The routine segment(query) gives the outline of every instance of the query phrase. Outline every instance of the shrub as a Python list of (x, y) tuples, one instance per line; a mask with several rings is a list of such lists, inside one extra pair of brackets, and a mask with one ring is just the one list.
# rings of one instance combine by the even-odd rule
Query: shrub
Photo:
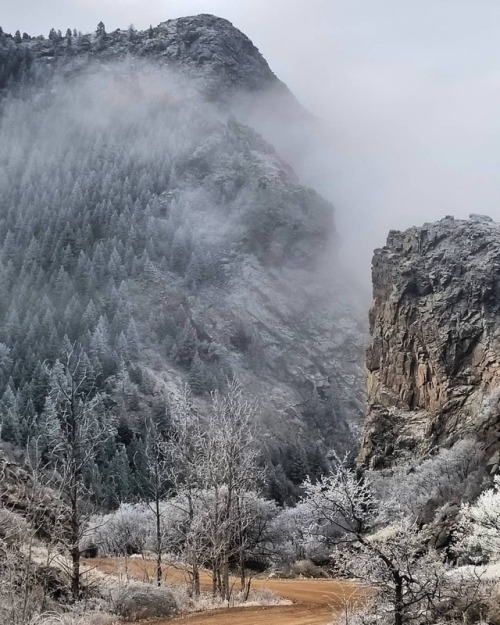
[(301, 560), (294, 563), (291, 568), (292, 575), (310, 578), (328, 578), (328, 574), (320, 567), (316, 565), (310, 560)]
[(172, 616), (177, 613), (178, 609), (174, 596), (170, 590), (163, 588), (134, 587), (127, 590), (123, 591), (116, 601), (115, 610), (117, 614), (127, 621), (136, 621), (157, 618), (166, 618)]
[(387, 510), (393, 509), (393, 514), (388, 515), (387, 521), (394, 521), (402, 515), (420, 519), (422, 524), (429, 523), (432, 519), (436, 510), (446, 503), (453, 501), (459, 502), (471, 500), (480, 493), (483, 476), (483, 465), (484, 453), (473, 440), (461, 440), (449, 449), (442, 449), (418, 463), (407, 463), (390, 470), (369, 472), (369, 478), (380, 500), (388, 502)]
[(29, 533), (29, 525), (23, 517), (3, 507), (0, 510), (0, 540), (3, 540), (7, 545), (11, 545), (14, 543), (19, 541)]
[(30, 625), (112, 625), (116, 620), (114, 616), (101, 612), (88, 612), (84, 614), (74, 614), (70, 613), (42, 615), (30, 623)]

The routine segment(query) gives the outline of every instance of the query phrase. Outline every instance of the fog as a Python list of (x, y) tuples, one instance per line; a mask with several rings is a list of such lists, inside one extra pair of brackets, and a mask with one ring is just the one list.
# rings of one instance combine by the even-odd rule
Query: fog
[[(228, 377), (237, 376), (250, 396), (267, 397), (261, 423), (287, 444), (317, 449), (318, 432), (340, 452), (353, 448), (362, 411), (362, 354), (365, 324), (357, 318), (357, 291), (351, 298), (340, 271), (321, 273), (330, 256), (331, 206), (317, 194), (296, 186), (296, 177), (253, 131), (238, 123), (219, 104), (206, 102), (206, 83), (143, 59), (129, 57), (112, 63), (86, 65), (66, 74), (44, 66), (35, 80), (13, 88), (2, 101), (0, 124), (0, 402), (10, 382), (14, 362), (16, 391), (32, 379), (33, 363), (44, 363), (77, 340), (99, 375), (99, 384), (114, 384), (118, 375), (128, 376), (127, 363), (137, 363), (149, 381), (146, 393), (164, 398), (178, 393), (187, 380), (197, 398), (226, 387)], [(130, 417), (139, 429), (143, 417), (142, 408)], [(322, 384), (324, 400), (320, 399), (309, 380)], [(286, 426), (292, 406), (296, 428)], [(118, 51), (120, 36), (109, 37)]]
[[(475, 211), (500, 219), (500, 186), (496, 180), (500, 156), (500, 77), (497, 72), (500, 54), (498, 32), (500, 5), (494, 0), (427, 0), (405, 3), (395, 0), (286, 0), (181, 0), (141, 2), (137, 0), (8, 0), (1, 17), (3, 29), (47, 33), (50, 27), (92, 30), (101, 18), (109, 30), (133, 23), (139, 29), (179, 15), (208, 12), (228, 18), (254, 41), (279, 77), (286, 82), (304, 106), (328, 123), (332, 138), (323, 146), (321, 167), (312, 161), (305, 175), (336, 205), (336, 222), (351, 261), (354, 257), (362, 280), (368, 280), (371, 250), (383, 244), (388, 229), (405, 227), (451, 214), (462, 218)], [(320, 175), (312, 176), (316, 167)]]

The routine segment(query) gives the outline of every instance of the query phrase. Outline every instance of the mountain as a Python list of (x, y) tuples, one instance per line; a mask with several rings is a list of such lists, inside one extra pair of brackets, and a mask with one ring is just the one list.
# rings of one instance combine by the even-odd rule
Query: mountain
[(2, 54), (0, 58), (0, 86), (5, 87), (9, 82), (18, 80), (30, 70), (36, 74), (42, 68), (65, 72), (88, 68), (89, 64), (112, 62), (129, 57), (153, 60), (157, 64), (173, 68), (188, 78), (196, 79), (206, 99), (228, 104), (231, 99), (243, 94), (247, 97), (268, 91), (280, 92), (289, 102), (289, 107), (301, 108), (284, 84), (280, 82), (258, 50), (248, 38), (227, 20), (210, 15), (200, 15), (166, 21), (143, 32), (131, 28), (107, 33), (101, 22), (94, 34), (84, 34), (68, 30), (64, 37), (60, 31), (51, 30), (48, 38), (17, 34), (13, 36), (2, 33)]
[(421, 458), (444, 447), (449, 448), (458, 441), (470, 438), (485, 455), (485, 465), (494, 474), (500, 464), (499, 384), (500, 380), (499, 344), (500, 328), (500, 226), (487, 217), (472, 214), (469, 220), (457, 220), (452, 217), (403, 232), (390, 231), (385, 248), (376, 250), (373, 261), (373, 282), (374, 298), (370, 316), (371, 339), (367, 354), (368, 387), (368, 410), (360, 456), (361, 463), (377, 468), (387, 467), (412, 459)]
[(3, 441), (22, 446), (35, 435), (44, 441), (50, 366), (74, 348), (106, 401), (107, 417), (116, 434), (96, 460), (93, 487), (110, 506), (133, 495), (132, 463), (147, 415), (168, 415), (172, 401), (188, 383), (198, 410), (206, 410), (209, 393), (223, 389), (233, 375), (260, 405), (261, 458), (267, 469), (269, 494), (280, 501), (293, 499), (305, 475), (322, 473), (332, 450), (342, 453), (355, 447), (363, 406), (361, 365), (364, 331), (355, 296), (337, 259), (332, 205), (303, 184), (285, 159), (285, 141), (279, 154), (248, 122), (259, 119), (262, 127), (275, 127), (277, 118), (298, 137), (308, 135), (311, 119), (271, 70), (251, 41), (224, 19), (203, 15), (169, 21), (141, 33), (132, 29), (107, 33), (102, 23), (93, 35), (51, 32), (48, 39), (0, 33), (0, 404)]

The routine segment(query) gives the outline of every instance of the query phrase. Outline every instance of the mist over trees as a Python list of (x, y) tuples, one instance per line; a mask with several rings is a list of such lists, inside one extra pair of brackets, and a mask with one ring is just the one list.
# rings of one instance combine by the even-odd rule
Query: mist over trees
[[(165, 600), (169, 616), (178, 608), (165, 583), (174, 567), (186, 576), (185, 599), (195, 603), (209, 574), (213, 599), (229, 606), (236, 594), (246, 602), (255, 572), (273, 571), (276, 576), (345, 576), (356, 579), (367, 605), (353, 624), (433, 625), (463, 614), (466, 623), (482, 622), (483, 614), (492, 614), (488, 587), (476, 573), (453, 570), (459, 559), (473, 564), (499, 558), (499, 482), (469, 505), (485, 485), (485, 451), (468, 439), (381, 471), (355, 469), (354, 450), (358, 435), (363, 327), (357, 323), (336, 258), (330, 204), (300, 183), (292, 170), (252, 128), (239, 122), (243, 97), (270, 86), (287, 93), (252, 44), (225, 20), (199, 15), (139, 32), (134, 28), (110, 33), (101, 21), (92, 35), (52, 29), (47, 38), (0, 32), (0, 576), (0, 615), (3, 601), (13, 615), (20, 604), (24, 625), (45, 610), (48, 590), (37, 583), (36, 541), (43, 537), (44, 561), (72, 609), (90, 598), (85, 557), (120, 557), (127, 567), (131, 556), (140, 555), (153, 571), (149, 597)], [(114, 601), (114, 610), (124, 616), (137, 595)]]
[[(17, 86), (3, 93), (0, 123), (0, 399), (2, 440), (23, 448), (34, 434), (46, 438), (46, 409), (50, 388), (49, 369), (76, 346), (103, 400), (104, 410), (116, 433), (100, 448), (92, 474), (94, 496), (109, 508), (135, 496), (137, 489), (132, 458), (143, 443), (144, 416), (167, 412), (172, 392), (187, 381), (193, 395), (203, 401), (214, 391), (223, 392), (232, 378), (265, 377), (269, 373), (281, 383), (290, 384), (290, 368), (298, 370), (300, 353), (289, 363), (278, 338), (258, 320), (264, 313), (246, 306), (246, 291), (264, 279), (263, 303), (273, 289), (277, 299), (271, 310), (299, 336), (315, 323), (316, 309), (308, 309), (302, 265), (312, 265), (311, 247), (325, 235), (323, 226), (331, 207), (312, 191), (299, 187), (292, 173), (256, 133), (204, 102), (189, 80), (137, 60), (88, 69), (75, 66), (76, 78), (53, 75), (53, 68), (37, 68), (35, 78), (20, 77)], [(295, 410), (308, 440), (304, 446), (287, 434), (266, 443), (261, 462), (268, 472), (268, 494), (281, 503), (296, 499), (304, 476), (320, 474), (329, 465), (325, 457), (331, 444), (343, 450), (353, 444), (346, 414), (354, 409), (339, 381), (319, 393), (312, 384), (298, 389), (303, 403)], [(14, 40), (2, 36), (3, 67), (12, 77), (17, 56)], [(295, 302), (289, 298), (283, 276), (299, 289)], [(58, 33), (52, 33), (49, 45), (63, 45)], [(339, 402), (345, 402), (346, 413), (338, 413)], [(157, 363), (163, 361), (165, 373), (159, 375)], [(319, 319), (324, 304), (318, 299)]]

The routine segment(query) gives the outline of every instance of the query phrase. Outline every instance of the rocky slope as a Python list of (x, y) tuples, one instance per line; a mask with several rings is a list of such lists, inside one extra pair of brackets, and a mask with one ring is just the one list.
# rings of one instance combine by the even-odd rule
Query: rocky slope
[(500, 390), (500, 226), (487, 217), (472, 215), (469, 220), (457, 220), (452, 217), (403, 232), (391, 231), (385, 247), (376, 251), (373, 260), (373, 304), (370, 314), (371, 341), (367, 354), (367, 383), (369, 404), (360, 458), (362, 464), (377, 467), (387, 466), (399, 460), (421, 455), (438, 445), (448, 446), (460, 438), (472, 437), (485, 447), (491, 470), (497, 470), (499, 462), (496, 455), (500, 430), (499, 406)]
[[(62, 526), (67, 517), (67, 509), (55, 491), (35, 481), (33, 475), (25, 469), (12, 451), (0, 447), (0, 509), (3, 514), (5, 510), (11, 514), (18, 515), (33, 527), (35, 536), (43, 540), (49, 540), (55, 532), (54, 528)], [(6, 537), (3, 533), (5, 529), (5, 523), (0, 523), (0, 541)]]

